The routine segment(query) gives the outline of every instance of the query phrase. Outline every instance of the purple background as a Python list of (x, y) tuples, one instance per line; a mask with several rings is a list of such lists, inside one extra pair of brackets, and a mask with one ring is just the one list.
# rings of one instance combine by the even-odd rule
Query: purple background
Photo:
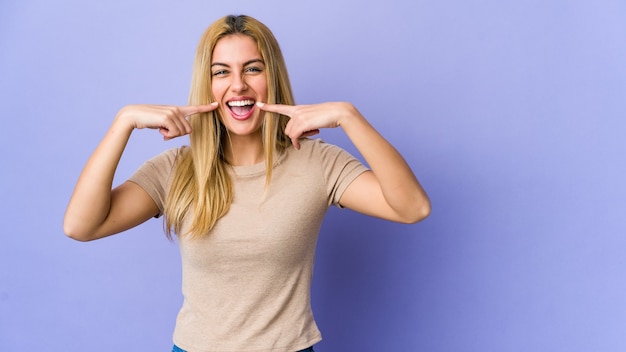
[[(2, 155), (0, 262), (0, 351), (167, 351), (171, 346), (171, 333), (181, 300), (179, 255), (176, 244), (167, 242), (158, 219), (118, 236), (85, 244), (67, 239), (62, 232), (62, 215), (78, 174), (120, 107), (133, 103), (186, 104), (193, 56), (200, 34), (213, 20), (230, 13), (247, 13), (272, 27), (284, 50), (298, 103), (349, 100), (404, 154), (433, 200), (433, 214), (424, 222), (407, 227), (332, 208), (320, 238), (313, 291), (314, 310), (324, 338), (317, 351), (626, 351), (626, 162), (626, 3), (620, 0), (516, 1), (489, 0), (343, 1), (83, 1), (0, 1), (0, 109), (3, 123), (0, 144)], [(121, 183), (142, 161), (182, 141), (163, 142), (154, 130), (134, 133), (115, 180)], [(340, 131), (324, 131), (321, 137), (355, 151)]]

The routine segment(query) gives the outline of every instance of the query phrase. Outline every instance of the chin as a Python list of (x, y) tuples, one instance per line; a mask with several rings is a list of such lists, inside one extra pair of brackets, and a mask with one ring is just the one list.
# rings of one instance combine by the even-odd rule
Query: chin
[(261, 132), (262, 130), (260, 126), (257, 126), (253, 128), (250, 126), (234, 126), (230, 125), (232, 126), (226, 126), (229, 134), (232, 136), (238, 136), (242, 137), (251, 136), (257, 135), (260, 139), (261, 137)]

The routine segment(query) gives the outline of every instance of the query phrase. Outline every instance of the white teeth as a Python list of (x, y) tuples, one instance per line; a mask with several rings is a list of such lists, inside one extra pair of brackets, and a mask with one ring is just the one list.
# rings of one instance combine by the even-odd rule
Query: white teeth
[(228, 102), (228, 105), (231, 106), (240, 106), (238, 107), (249, 105), (253, 105), (255, 101), (251, 100), (242, 100), (240, 101), (232, 101)]

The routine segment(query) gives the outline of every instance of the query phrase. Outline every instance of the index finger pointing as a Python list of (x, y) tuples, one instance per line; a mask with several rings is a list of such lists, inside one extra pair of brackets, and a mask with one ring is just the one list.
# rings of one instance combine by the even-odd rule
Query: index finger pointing
[(268, 104), (260, 102), (255, 103), (261, 110), (265, 111), (272, 112), (291, 117), (293, 109), (293, 106), (289, 105), (277, 104)]
[(215, 110), (218, 106), (218, 102), (212, 102), (214, 103), (203, 105), (196, 105), (184, 106), (180, 107), (180, 111), (184, 116), (188, 116), (200, 113), (207, 112)]

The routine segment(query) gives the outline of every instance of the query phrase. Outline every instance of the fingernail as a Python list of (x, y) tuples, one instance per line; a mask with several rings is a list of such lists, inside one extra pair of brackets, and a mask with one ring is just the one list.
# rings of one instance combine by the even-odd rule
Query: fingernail
[(260, 102), (256, 102), (256, 105), (259, 107), (263, 107), (264, 105), (264, 103)]
[(217, 100), (216, 102), (213, 102), (209, 105), (215, 106), (219, 105), (218, 104)]

